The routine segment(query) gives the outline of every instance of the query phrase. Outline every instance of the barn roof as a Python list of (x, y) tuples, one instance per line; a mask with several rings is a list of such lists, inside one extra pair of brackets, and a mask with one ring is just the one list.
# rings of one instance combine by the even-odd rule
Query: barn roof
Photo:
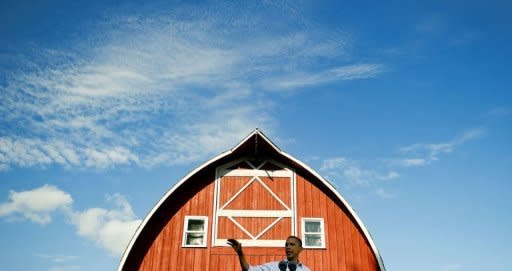
[(173, 186), (158, 202), (146, 216), (137, 229), (124, 252), (117, 271), (121, 271), (134, 246), (152, 217), (159, 209), (173, 194), (176, 191), (193, 176), (207, 168), (215, 167), (224, 163), (240, 157), (270, 157), (288, 165), (292, 166), (296, 169), (317, 179), (334, 194), (350, 214), (357, 225), (367, 240), (379, 264), (380, 270), (385, 271), (385, 269), (382, 258), (369, 232), (355, 211), (335, 188), (331, 183), (306, 164), (283, 151), (258, 129), (255, 129), (238, 144), (231, 149), (218, 155), (207, 161), (189, 173)]

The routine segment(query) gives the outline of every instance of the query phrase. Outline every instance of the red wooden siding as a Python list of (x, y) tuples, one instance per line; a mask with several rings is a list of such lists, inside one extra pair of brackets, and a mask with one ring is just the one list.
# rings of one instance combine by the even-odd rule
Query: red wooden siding
[[(248, 208), (258, 210), (270, 209), (273, 210), (285, 210), (285, 207), (280, 204), (275, 198), (271, 196), (263, 186), (259, 182), (254, 181), (242, 193), (226, 206), (225, 208), (239, 210)], [(244, 186), (253, 177), (225, 176), (222, 179), (220, 189), (221, 193), (220, 196), (219, 205), (222, 206)], [(259, 177), (259, 179), (273, 191), (287, 206), (291, 206), (290, 189), (290, 179), (276, 177), (272, 178), (266, 177)]]
[[(177, 201), (180, 206), (173, 206), (177, 211), (173, 214), (162, 215), (162, 228), (154, 234), (154, 238), (137, 266), (125, 266), (124, 270), (157, 270), (161, 271), (196, 270), (240, 270), (238, 259), (230, 247), (211, 247), (214, 200), (214, 175), (203, 175), (201, 180), (191, 178), (187, 187), (187, 194), (183, 194), (183, 202)], [(315, 180), (308, 180), (297, 174), (296, 179), (297, 211), (297, 236), (301, 236), (301, 222), (303, 217), (316, 217), (324, 219), (326, 249), (304, 249), (300, 259), (315, 271), (380, 271), (376, 258), (364, 236), (340, 201), (322, 184)], [(208, 216), (208, 227), (207, 248), (182, 248), (183, 228), (185, 215)], [(267, 191), (256, 185), (245, 198), (239, 198), (240, 202), (232, 201), (233, 208), (237, 206), (241, 207), (250, 202), (255, 209), (278, 209), (281, 204), (262, 198), (263, 194), (268, 195)], [(246, 247), (244, 250), (250, 263), (255, 264), (284, 259), (284, 248), (266, 248)], [(291, 206), (290, 192), (290, 184), (278, 179), (262, 178), (266, 185), (282, 197), (287, 205)], [(218, 224), (219, 238), (235, 237), (240, 238), (247, 238), (246, 234), (241, 231), (226, 218), (221, 218)], [(284, 218), (277, 226), (266, 233), (261, 239), (285, 239), (291, 232), (291, 218)], [(264, 228), (272, 218), (261, 219), (237, 218), (237, 221), (252, 232), (257, 232)], [(247, 177), (232, 177), (223, 177), (229, 180), (229, 184), (220, 188), (231, 195), (237, 192), (246, 181)], [(221, 204), (225, 203), (230, 196), (222, 194), (220, 198)], [(203, 183), (195, 188), (194, 182)], [(172, 207), (173, 199), (169, 198), (170, 203)]]
[(348, 213), (338, 201), (332, 199), (326, 189), (322, 189), (300, 176), (297, 176), (297, 208), (298, 226), (299, 238), (302, 231), (300, 221), (302, 217), (319, 217), (324, 218), (325, 227), (326, 249), (305, 249), (301, 255), (301, 260), (307, 264), (313, 270), (368, 271), (380, 270), (375, 257), (368, 243), (359, 229), (351, 219)]

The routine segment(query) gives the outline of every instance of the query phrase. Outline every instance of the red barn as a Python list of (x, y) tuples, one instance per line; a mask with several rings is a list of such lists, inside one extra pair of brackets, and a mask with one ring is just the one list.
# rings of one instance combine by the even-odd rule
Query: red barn
[(211, 270), (240, 270), (238, 257), (226, 243), (227, 238), (236, 238), (242, 242), (247, 259), (253, 265), (285, 258), (283, 248), (287, 236), (294, 235), (302, 237), (304, 249), (300, 259), (314, 271), (385, 271), (385, 267), (371, 236), (352, 208), (327, 180), (305, 164), (281, 150), (260, 131), (256, 129), (231, 150), (221, 154), (192, 171), (169, 190), (144, 219), (122, 256), (118, 271), (145, 270)]

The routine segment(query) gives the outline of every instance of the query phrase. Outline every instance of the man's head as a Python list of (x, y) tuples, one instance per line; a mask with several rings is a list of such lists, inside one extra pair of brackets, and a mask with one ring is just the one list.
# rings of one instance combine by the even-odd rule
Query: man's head
[(285, 248), (286, 256), (288, 261), (294, 262), (298, 262), (299, 255), (302, 250), (302, 243), (301, 239), (295, 236), (290, 236), (286, 239)]

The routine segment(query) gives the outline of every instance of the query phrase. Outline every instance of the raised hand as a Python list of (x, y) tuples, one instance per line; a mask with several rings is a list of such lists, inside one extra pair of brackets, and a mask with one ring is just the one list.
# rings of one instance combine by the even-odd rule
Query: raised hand
[(228, 244), (234, 249), (237, 254), (241, 254), (242, 252), (242, 246), (240, 242), (239, 242), (235, 239), (228, 239), (227, 241), (227, 245)]
[(227, 242), (235, 251), (238, 255), (240, 263), (240, 265), (242, 269), (242, 271), (248, 271), (249, 267), (250, 267), (243, 253), (242, 248), (242, 244), (238, 241), (235, 239), (228, 239)]

